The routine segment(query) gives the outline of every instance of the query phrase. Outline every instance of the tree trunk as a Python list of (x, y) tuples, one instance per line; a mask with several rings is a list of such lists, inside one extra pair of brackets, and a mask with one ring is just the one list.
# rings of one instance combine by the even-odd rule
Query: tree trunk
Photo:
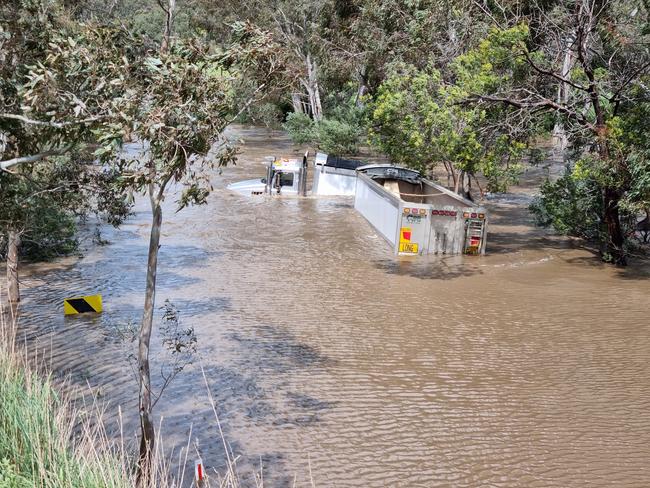
[(480, 198), (483, 199), (485, 195), (483, 190), (477, 177), (475, 173), (472, 173), (473, 178), (474, 176), (474, 182), (475, 180), (478, 190), (479, 190)]
[(448, 170), (448, 181), (449, 179), (449, 175), (450, 173), (453, 181), (454, 189), (457, 185), (457, 176), (455, 168), (452, 162), (449, 162), (447, 172)]
[[(611, 257), (613, 263), (619, 266), (623, 266), (627, 265), (626, 254), (624, 247), (625, 239), (620, 221), (619, 206), (621, 195), (618, 189), (606, 186), (603, 190), (603, 219), (607, 228), (607, 250)], [(597, 99), (592, 101), (595, 111), (598, 123), (597, 128), (598, 134), (604, 134), (606, 130), (604, 122), (604, 118), (599, 101)], [(599, 155), (603, 162), (611, 164), (610, 156), (610, 152), (606, 139), (599, 141)]]
[(474, 201), (472, 194), (471, 173), (467, 172), (467, 184), (465, 194), (464, 196), (470, 201)]
[(20, 301), (19, 281), (18, 277), (19, 255), (19, 250), (21, 242), (20, 233), (11, 229), (8, 233), (8, 245), (6, 265), (7, 279), (8, 299), (9, 303), (16, 303)]
[(147, 480), (150, 471), (155, 435), (152, 413), (151, 382), (149, 360), (150, 341), (152, 330), (155, 299), (157, 265), (162, 219), (162, 211), (159, 200), (152, 195), (151, 199), (152, 213), (152, 223), (148, 256), (147, 278), (143, 318), (139, 336), (138, 360), (139, 370), (139, 406), (141, 431), (140, 454), (138, 469), (138, 482), (140, 486), (144, 486), (143, 481)]
[(298, 93), (292, 93), (291, 96), (293, 109), (294, 113), (299, 113), (304, 114), (305, 112), (302, 100), (301, 99), (301, 95)]
[(457, 194), (462, 195), (464, 191), (464, 178), (465, 172), (461, 169), (460, 175), (455, 179), (454, 186), (454, 192)]
[(165, 13), (165, 24), (164, 28), (162, 41), (161, 46), (161, 52), (166, 53), (170, 47), (172, 32), (173, 34), (173, 25), (175, 9), (176, 0), (168, 0), (168, 6), (163, 9)]
[[(151, 379), (149, 357), (155, 301), (157, 266), (162, 220), (162, 214), (161, 201), (165, 187), (163, 183), (157, 193), (154, 182), (156, 176), (155, 165), (152, 160), (149, 174), (150, 180), (148, 187), (152, 214), (152, 221), (148, 254), (146, 290), (142, 322), (139, 333), (138, 359), (139, 377), (139, 407), (141, 434), (136, 484), (141, 487), (148, 486), (151, 480), (151, 466), (154, 449), (155, 433), (152, 410), (152, 402)], [(176, 0), (168, 0), (168, 9), (163, 8), (166, 15), (166, 20), (161, 47), (161, 53), (165, 53), (170, 49)]]
[[(564, 152), (568, 144), (568, 139), (564, 125), (557, 113), (556, 120), (553, 132), (553, 137), (555, 144), (560, 156), (564, 157)], [(562, 69), (561, 76), (565, 78), (569, 78), (571, 69), (573, 62), (573, 57), (572, 46), (574, 42), (574, 36), (570, 35), (565, 42), (565, 51)], [(566, 83), (559, 81), (557, 95), (557, 100), (559, 104), (566, 105), (569, 99), (571, 87)]]
[(365, 67), (357, 73), (358, 82), (358, 86), (356, 95), (355, 100), (355, 105), (360, 108), (364, 106), (364, 97), (368, 91), (367, 87), (366, 76), (366, 72)]
[(626, 254), (624, 248), (624, 244), (625, 238), (620, 224), (619, 207), (620, 197), (619, 193), (616, 189), (608, 188), (604, 188), (604, 220), (607, 227), (608, 238), (607, 243), (608, 251), (611, 255), (613, 263), (619, 266), (625, 266), (627, 263)]
[(314, 120), (318, 122), (318, 121), (322, 120), (322, 108), (319, 90), (319, 87), (317, 75), (317, 67), (316, 63), (312, 58), (310, 54), (308, 53), (305, 60), (306, 64), (308, 77), (307, 82), (307, 88), (310, 104), (311, 113)]

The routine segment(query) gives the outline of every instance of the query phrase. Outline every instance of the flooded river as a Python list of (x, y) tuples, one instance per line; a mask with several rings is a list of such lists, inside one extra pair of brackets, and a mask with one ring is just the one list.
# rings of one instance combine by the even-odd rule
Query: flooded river
[[(354, 211), (350, 198), (247, 199), (225, 191), (226, 183), (265, 174), (260, 162), (266, 154), (288, 155), (293, 149), (282, 133), (242, 128), (235, 134), (245, 141), (239, 164), (214, 177), (215, 190), (207, 205), (174, 213), (173, 199), (166, 203), (159, 271), (157, 305), (169, 299), (180, 309), (182, 325), (194, 327), (199, 341), (196, 361), (175, 379), (155, 409), (163, 419), (164, 444), (170, 449), (185, 446), (190, 428), (207, 468), (223, 469), (224, 452), (200, 372), (203, 366), (227, 438), (245, 479), (262, 463), (266, 487), (303, 486), (310, 486), (310, 468), (316, 487), (637, 487), (650, 486), (650, 274), (646, 264), (621, 271), (601, 264), (593, 255), (530, 225), (524, 191), (491, 201), (491, 234), (486, 257), (394, 258), (384, 240)], [(117, 329), (130, 320), (139, 321), (143, 299), (150, 213), (144, 201), (121, 229), (101, 228), (108, 245), (88, 245), (83, 257), (31, 268), (24, 280), (22, 329), (30, 342), (39, 345), (55, 369), (81, 383), (88, 382), (114, 409), (121, 404), (127, 436), (137, 430), (135, 385)], [(61, 302), (65, 296), (102, 292), (106, 311), (100, 316), (63, 318)]]

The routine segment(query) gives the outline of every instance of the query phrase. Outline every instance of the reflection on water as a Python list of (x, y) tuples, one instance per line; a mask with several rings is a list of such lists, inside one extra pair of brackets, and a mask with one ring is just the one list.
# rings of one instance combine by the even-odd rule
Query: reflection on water
[[(242, 128), (237, 135), (246, 141), (239, 164), (214, 177), (215, 191), (207, 205), (175, 213), (171, 197), (166, 208), (160, 261), (158, 305), (169, 299), (181, 309), (182, 324), (195, 326), (201, 357), (175, 381), (157, 406), (168, 448), (184, 446), (191, 425), (206, 466), (222, 468), (223, 453), (204, 389), (200, 366), (204, 367), (227, 437), (245, 473), (263, 462), (266, 486), (297, 486), (309, 486), (308, 459), (318, 487), (448, 486), (487, 487), (650, 486), (650, 384), (647, 268), (622, 271), (603, 266), (591, 255), (530, 226), (523, 193), (490, 201), (492, 225), (487, 257), (394, 258), (387, 245), (353, 209), (349, 199), (245, 199), (224, 190), (227, 183), (263, 174), (261, 159), (268, 154), (286, 154), (292, 150), (283, 134)], [(50, 267), (34, 267), (24, 281), (23, 330), (28, 339), (48, 350), (47, 359), (62, 373), (90, 386), (125, 412), (126, 432), (136, 432), (135, 383), (113, 330), (130, 320), (138, 321), (143, 299), (149, 213), (145, 202), (121, 230), (104, 229), (109, 246), (90, 248), (82, 260), (71, 259)], [(100, 317), (62, 317), (60, 303), (65, 295), (102, 292), (106, 311)]]

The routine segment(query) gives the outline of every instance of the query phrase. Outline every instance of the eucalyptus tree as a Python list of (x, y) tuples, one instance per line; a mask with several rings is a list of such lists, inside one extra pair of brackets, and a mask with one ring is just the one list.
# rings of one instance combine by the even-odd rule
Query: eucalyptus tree
[(328, 1), (299, 0), (282, 0), (273, 3), (270, 16), (283, 47), (294, 59), (295, 79), (297, 83), (292, 92), (292, 101), (294, 112), (306, 113), (317, 122), (323, 119), (323, 110), (321, 98), (322, 87), (321, 80), (322, 59), (327, 50), (321, 35), (322, 12), (328, 7)]
[[(539, 22), (536, 43), (531, 42), (528, 22), (507, 29), (495, 28), (480, 46), (465, 55), (461, 62), (466, 83), (473, 86), (468, 103), (486, 107), (500, 105), (507, 108), (512, 120), (561, 120), (569, 142), (578, 156), (570, 176), (576, 180), (590, 180), (599, 194), (600, 209), (598, 213), (599, 240), (604, 244), (603, 258), (620, 265), (626, 264), (626, 239), (624, 202), (629, 199), (631, 189), (639, 179), (632, 171), (634, 158), (644, 137), (645, 124), (637, 124), (648, 103), (647, 77), (650, 70), (650, 40), (647, 26), (648, 10), (642, 1), (578, 0), (574, 2), (560, 2), (550, 11), (538, 9), (535, 14), (545, 21)], [(557, 96), (557, 85), (565, 88), (561, 97)]]
[[(137, 62), (129, 65), (128, 95), (120, 100), (120, 115), (110, 124), (104, 124), (97, 133), (100, 146), (96, 152), (102, 161), (112, 165), (121, 176), (121, 189), (142, 193), (148, 198), (152, 212), (147, 265), (147, 274), (143, 316), (139, 334), (138, 358), (139, 376), (139, 407), (141, 431), (139, 474), (141, 483), (146, 483), (153, 451), (155, 435), (152, 413), (152, 400), (149, 353), (155, 303), (158, 261), (163, 215), (163, 202), (173, 190), (180, 192), (177, 202), (178, 211), (191, 204), (204, 204), (211, 190), (211, 170), (234, 162), (236, 151), (225, 138), (224, 131), (246, 107), (262, 98), (283, 66), (278, 60), (276, 43), (270, 35), (248, 23), (239, 23), (233, 26), (233, 42), (226, 48), (216, 53), (211, 51), (209, 44), (200, 38), (175, 39), (167, 21), (163, 39), (158, 51), (150, 51)], [(244, 104), (236, 105), (234, 93), (243, 77), (258, 81), (255, 90)], [(121, 149), (127, 135), (141, 144), (142, 151), (134, 157), (125, 157)], [(166, 4), (168, 18), (173, 16), (173, 0)]]
[[(519, 159), (526, 148), (527, 128), (509, 126), (503, 123), (501, 110), (489, 112), (461, 103), (468, 94), (467, 87), (458, 81), (454, 83), (443, 78), (443, 73), (431, 66), (421, 69), (405, 64), (397, 64), (392, 67), (390, 75), (379, 87), (375, 96), (368, 105), (370, 141), (398, 163), (429, 172), (437, 165), (441, 165), (446, 169), (448, 186), (453, 186), (454, 191), (471, 199), (472, 180), (476, 183), (479, 190), (484, 193), (476, 175), (483, 175), (487, 183), (487, 191), (496, 192), (504, 190), (516, 181), (520, 168)], [(453, 78), (459, 79), (457, 72)]]
[[(95, 137), (94, 132), (115, 115), (117, 102), (122, 96), (125, 68), (133, 57), (128, 36), (122, 31), (102, 28), (98, 26), (71, 22), (59, 2), (46, 0), (19, 0), (0, 5), (0, 183), (3, 200), (2, 216), (3, 232), (7, 240), (7, 270), (9, 301), (19, 301), (18, 265), (21, 249), (34, 242), (37, 235), (52, 249), (54, 237), (59, 235), (61, 248), (69, 246), (71, 237), (69, 231), (71, 213), (83, 213), (109, 193), (98, 192), (97, 183), (107, 182), (103, 176), (89, 165), (83, 164), (80, 156)], [(61, 216), (61, 228), (54, 229), (52, 217)], [(50, 228), (49, 236), (45, 236), (42, 230), (47, 221)], [(89, 172), (96, 176), (89, 179)]]

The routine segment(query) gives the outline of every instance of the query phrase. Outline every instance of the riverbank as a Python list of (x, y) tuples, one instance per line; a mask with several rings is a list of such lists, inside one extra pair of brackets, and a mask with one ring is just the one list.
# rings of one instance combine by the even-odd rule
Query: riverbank
[(41, 374), (25, 359), (24, 352), (16, 344), (13, 325), (2, 319), (0, 343), (0, 473), (0, 488), (53, 487), (86, 488), (127, 488), (133, 486), (133, 478), (129, 473), (126, 456), (109, 441), (102, 427), (101, 413), (96, 404), (91, 403), (90, 408), (78, 408), (57, 391), (50, 376)]
[[(17, 327), (13, 318), (18, 314), (14, 308), (11, 312), (0, 302), (0, 488), (132, 488), (136, 487), (177, 488), (194, 485), (194, 476), (187, 476), (189, 440), (186, 449), (179, 452), (179, 459), (173, 471), (165, 450), (163, 436), (158, 431), (151, 469), (146, 475), (149, 479), (138, 482), (135, 468), (137, 460), (137, 444), (128, 443), (122, 434), (118, 437), (106, 429), (105, 416), (119, 419), (121, 433), (121, 410), (111, 409), (90, 386), (71, 386), (71, 377), (63, 379), (47, 372), (50, 368), (36, 350), (22, 346), (16, 335)], [(240, 488), (240, 478), (235, 459), (228, 456), (224, 473), (204, 473), (201, 487)], [(263, 488), (263, 480), (256, 477), (253, 487)], [(208, 391), (209, 400), (214, 409), (214, 401)], [(73, 400), (72, 391), (77, 395)]]
[[(486, 257), (442, 256), (419, 259), (394, 257), (381, 237), (355, 212), (350, 199), (244, 199), (225, 190), (227, 183), (264, 175), (263, 156), (298, 154), (284, 133), (239, 127), (235, 135), (244, 141), (239, 163), (213, 178), (215, 190), (206, 205), (177, 212), (173, 197), (165, 203), (157, 303), (170, 299), (180, 311), (182, 325), (194, 327), (199, 342), (196, 363), (184, 370), (166, 391), (155, 410), (168, 449), (178, 451), (192, 435), (189, 465), (200, 455), (209, 471), (225, 472), (223, 444), (215, 430), (212, 408), (206, 399), (202, 369), (206, 372), (226, 438), (242, 470), (253, 476), (263, 463), (265, 487), (294, 486), (309, 487), (309, 459), (317, 486), (357, 487), (424, 486), (559, 488), (570, 486), (648, 486), (647, 460), (650, 455), (650, 362), (650, 324), (647, 320), (650, 269), (642, 262), (623, 270), (611, 267), (577, 243), (535, 227), (527, 210), (531, 190), (545, 174), (541, 169), (530, 169), (510, 194), (490, 197), (490, 234)], [(133, 216), (120, 229), (102, 228), (102, 235), (111, 244), (89, 248), (83, 258), (32, 267), (24, 276), (21, 339), (46, 352), (53, 370), (111, 403), (106, 418), (122, 409), (125, 437), (133, 443), (137, 435), (137, 386), (114, 330), (141, 319), (150, 218), (148, 202), (140, 201)], [(65, 296), (102, 293), (106, 310), (100, 315), (63, 316), (60, 303)], [(155, 353), (161, 349), (159, 336), (151, 342)], [(158, 356), (151, 371), (161, 371)]]

